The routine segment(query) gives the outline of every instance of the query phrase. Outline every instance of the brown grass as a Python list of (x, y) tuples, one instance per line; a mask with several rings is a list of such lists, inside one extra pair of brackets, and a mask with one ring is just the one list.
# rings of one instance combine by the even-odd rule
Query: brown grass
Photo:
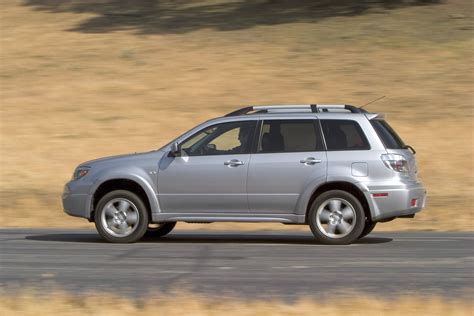
[(112, 315), (116, 316), (125, 315), (221, 315), (238, 316), (261, 315), (287, 316), (314, 315), (413, 315), (473, 315), (473, 302), (467, 298), (450, 299), (439, 297), (401, 296), (390, 299), (375, 298), (367, 296), (343, 296), (318, 300), (309, 298), (302, 298), (292, 303), (275, 300), (248, 300), (225, 298), (213, 298), (203, 297), (193, 294), (156, 295), (134, 300), (107, 294), (74, 295), (57, 292), (39, 295), (31, 292), (23, 292), (17, 295), (1, 295), (0, 300), (0, 314), (5, 315)]
[[(203, 120), (221, 115), (243, 104), (332, 102), (362, 104), (381, 95), (387, 95), (386, 99), (369, 106), (370, 110), (383, 112), (407, 142), (417, 149), (420, 174), (429, 191), (428, 208), (413, 220), (402, 220), (386, 225), (381, 229), (472, 230), (473, 178), (473, 140), (472, 5), (469, 0), (460, 0), (438, 5), (412, 6), (351, 16), (333, 16), (316, 22), (292, 21), (283, 24), (259, 25), (239, 30), (225, 31), (209, 27), (183, 33), (141, 33), (132, 27), (110, 32), (89, 33), (70, 30), (98, 15), (86, 10), (74, 13), (69, 10), (42, 11), (17, 1), (6, 1), (1, 3), (1, 142), (0, 201), (2, 226), (13, 227), (24, 226), (75, 227), (86, 226), (87, 222), (63, 216), (60, 201), (61, 188), (79, 162), (102, 156), (154, 149)], [(203, 227), (263, 229), (284, 227), (276, 225), (219, 224)], [(245, 21), (247, 12), (241, 12), (240, 20)]]

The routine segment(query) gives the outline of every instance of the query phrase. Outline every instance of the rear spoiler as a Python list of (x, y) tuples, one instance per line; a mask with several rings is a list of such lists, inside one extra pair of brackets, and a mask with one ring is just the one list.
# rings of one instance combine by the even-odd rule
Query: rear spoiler
[(368, 120), (383, 120), (385, 119), (385, 115), (381, 113), (365, 113), (365, 117), (366, 116)]

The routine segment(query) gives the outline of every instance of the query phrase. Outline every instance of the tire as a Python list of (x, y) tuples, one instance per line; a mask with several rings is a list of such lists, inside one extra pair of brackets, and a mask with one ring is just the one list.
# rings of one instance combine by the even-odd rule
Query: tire
[(96, 228), (101, 237), (106, 241), (114, 243), (132, 243), (137, 241), (143, 237), (148, 227), (148, 214), (146, 206), (140, 198), (135, 194), (129, 191), (121, 190), (117, 190), (108, 193), (101, 198), (98, 203), (95, 211), (94, 218)]
[(176, 225), (176, 222), (167, 222), (165, 223), (161, 223), (160, 225), (159, 223), (157, 227), (150, 227), (150, 225), (149, 225), (145, 234), (146, 237), (152, 237), (156, 238), (161, 237), (166, 235), (172, 231)]
[(359, 200), (351, 194), (345, 191), (337, 190), (332, 190), (323, 193), (314, 200), (308, 215), (308, 221), (313, 234), (322, 244), (339, 245), (345, 245), (357, 240), (362, 233), (364, 228), (365, 216), (363, 208)]
[(360, 236), (359, 235), (359, 239), (363, 238), (368, 235), (372, 232), (376, 225), (376, 223), (374, 222), (366, 222), (363, 230)]

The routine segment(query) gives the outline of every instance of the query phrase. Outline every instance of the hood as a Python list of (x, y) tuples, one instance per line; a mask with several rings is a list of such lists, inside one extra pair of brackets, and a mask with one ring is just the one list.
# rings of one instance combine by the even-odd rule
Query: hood
[(84, 162), (79, 165), (79, 167), (83, 167), (85, 166), (92, 167), (99, 164), (105, 164), (105, 163), (109, 164), (114, 163), (112, 164), (124, 162), (131, 160), (141, 159), (145, 159), (152, 156), (157, 156), (162, 155), (162, 151), (155, 150), (154, 151), (139, 153), (134, 153), (119, 155), (105, 157), (92, 160)]

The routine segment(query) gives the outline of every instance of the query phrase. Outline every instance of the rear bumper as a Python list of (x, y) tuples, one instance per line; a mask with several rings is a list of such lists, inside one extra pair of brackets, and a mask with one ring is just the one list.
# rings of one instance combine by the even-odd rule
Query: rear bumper
[(387, 184), (374, 185), (370, 185), (365, 193), (368, 202), (371, 209), (371, 213), (372, 221), (379, 221), (396, 217), (413, 215), (421, 210), (425, 207), (426, 199), (426, 190), (421, 183), (417, 182), (407, 183), (399, 182), (401, 183), (386, 185)]

